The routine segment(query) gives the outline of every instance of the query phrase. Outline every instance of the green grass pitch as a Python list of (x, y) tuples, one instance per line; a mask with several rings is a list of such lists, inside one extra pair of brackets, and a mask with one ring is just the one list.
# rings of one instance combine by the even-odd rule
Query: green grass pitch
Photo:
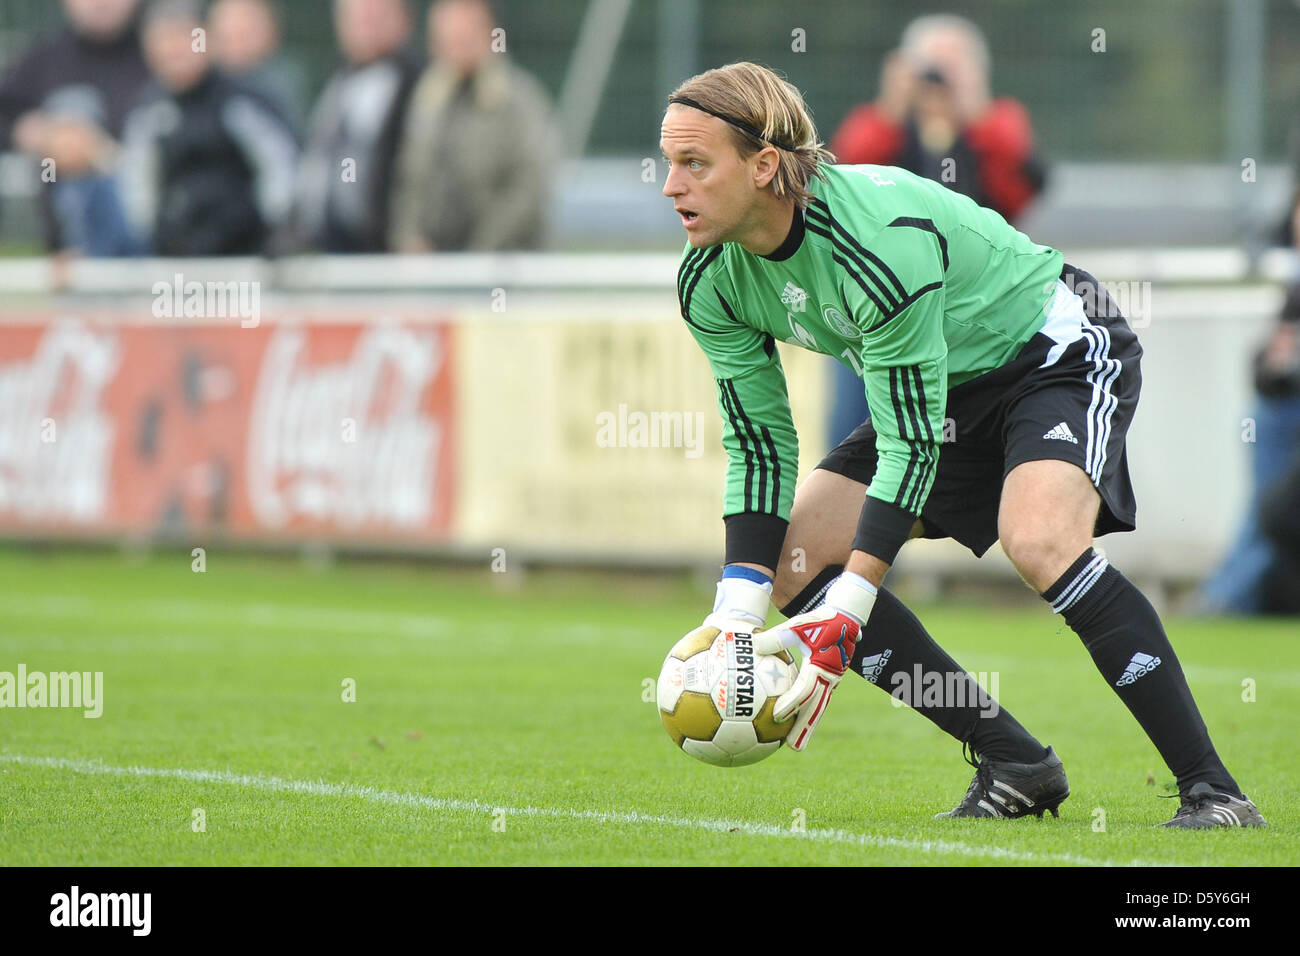
[[(697, 763), (672, 747), (645, 688), (674, 640), (697, 623), (710, 601), (688, 583), (545, 573), (524, 576), (398, 564), (342, 564), (315, 571), (294, 560), (208, 554), (205, 573), (194, 573), (188, 549), (133, 562), (118, 554), (27, 551), (0, 549), (0, 671), (103, 671), (105, 709), (97, 720), (67, 709), (0, 709), (0, 865), (441, 864), (1295, 865), (1300, 862), (1300, 771), (1295, 738), (1300, 715), (1300, 636), (1294, 622), (1169, 621), (1171, 636), (1220, 752), (1272, 825), (1265, 831), (1171, 832), (1152, 828), (1174, 812), (1169, 774), (1131, 717), (1094, 671), (1077, 638), (1044, 608), (996, 609), (941, 604), (916, 609), (938, 639), (970, 670), (998, 672), (1000, 701), (1063, 757), (1073, 790), (1057, 820), (934, 821), (931, 816), (956, 804), (971, 777), (958, 745), (857, 677), (847, 676), (807, 753), (782, 752), (752, 768), (720, 769)], [(1254, 702), (1242, 701), (1246, 679), (1254, 680)], [(343, 701), (346, 680), (355, 681), (355, 702)]]

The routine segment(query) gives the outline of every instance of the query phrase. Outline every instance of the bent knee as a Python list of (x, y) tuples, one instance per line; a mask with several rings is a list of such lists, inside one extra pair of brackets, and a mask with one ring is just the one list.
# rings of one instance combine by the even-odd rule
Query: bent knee
[(1074, 534), (1053, 533), (1052, 529), (1036, 528), (1004, 530), (1000, 539), (1004, 552), (1023, 579), (1040, 593), (1049, 589), (1091, 543), (1090, 531), (1080, 531)]

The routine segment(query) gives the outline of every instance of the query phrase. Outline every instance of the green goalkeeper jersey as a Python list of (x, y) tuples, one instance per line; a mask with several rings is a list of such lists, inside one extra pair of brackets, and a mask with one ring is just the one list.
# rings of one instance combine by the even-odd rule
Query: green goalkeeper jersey
[(891, 563), (929, 495), (939, 458), (948, 389), (1011, 361), (1042, 326), (1063, 265), (1060, 252), (1033, 242), (994, 212), (945, 187), (893, 166), (823, 166), (825, 178), (813, 177), (807, 209), (796, 211), (790, 234), (780, 248), (764, 257), (730, 242), (704, 249), (686, 248), (677, 276), (681, 314), (709, 360), (716, 382), (728, 461), (724, 514), (727, 524), (727, 560), (776, 565), (794, 497), (798, 447), (775, 339), (835, 357), (861, 375), (877, 439), (878, 465), (864, 508), (858, 541), (866, 530), (870, 553)]

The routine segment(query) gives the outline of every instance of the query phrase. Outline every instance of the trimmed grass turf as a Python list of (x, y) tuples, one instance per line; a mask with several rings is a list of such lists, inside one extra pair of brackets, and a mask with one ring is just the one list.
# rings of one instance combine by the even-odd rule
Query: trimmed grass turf
[[(314, 571), (295, 561), (208, 553), (206, 573), (192, 573), (188, 549), (133, 563), (115, 555), (3, 549), (0, 560), (0, 671), (104, 671), (104, 716), (94, 720), (70, 710), (0, 709), (0, 864), (894, 864), (913, 865), (1142, 863), (1212, 865), (1300, 864), (1300, 773), (1293, 744), (1300, 711), (1300, 631), (1293, 622), (1170, 621), (1171, 635), (1221, 754), (1271, 822), (1270, 830), (1181, 833), (1153, 830), (1177, 805), (1157, 798), (1172, 782), (1153, 748), (1095, 671), (1075, 636), (1043, 608), (1001, 609), (940, 605), (917, 609), (937, 638), (970, 670), (999, 672), (999, 700), (1064, 759), (1073, 791), (1058, 820), (934, 822), (930, 815), (955, 805), (972, 775), (951, 740), (856, 677), (846, 678), (808, 753), (782, 752), (754, 767), (725, 770), (698, 764), (673, 748), (643, 692), (674, 640), (697, 622), (710, 599), (683, 582), (544, 573), (526, 577), (396, 564), (347, 564)], [(344, 678), (356, 681), (356, 703), (341, 701)], [(1256, 702), (1241, 701), (1244, 678), (1256, 680)], [(206, 831), (191, 829), (196, 807), (206, 814)], [(1096, 807), (1105, 811), (1105, 832), (1093, 831)], [(806, 833), (790, 829), (802, 810)]]

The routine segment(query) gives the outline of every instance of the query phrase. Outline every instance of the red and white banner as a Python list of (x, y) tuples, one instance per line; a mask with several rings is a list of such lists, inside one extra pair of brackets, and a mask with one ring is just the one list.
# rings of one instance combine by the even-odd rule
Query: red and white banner
[(231, 538), (435, 542), (448, 536), (454, 508), (455, 443), (453, 334), (447, 322), (363, 319), (331, 315), (328, 322), (261, 323), (254, 329), (228, 324), (120, 324), (108, 319), (68, 319), (0, 325), (0, 531), (4, 533), (223, 533)]

